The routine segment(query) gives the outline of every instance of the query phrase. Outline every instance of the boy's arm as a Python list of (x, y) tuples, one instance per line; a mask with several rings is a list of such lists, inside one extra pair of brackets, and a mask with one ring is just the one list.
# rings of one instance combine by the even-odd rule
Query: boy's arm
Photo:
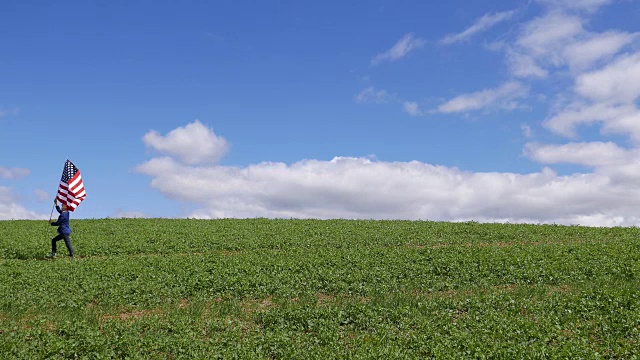
[(57, 196), (54, 200), (55, 207), (58, 213), (61, 214), (62, 214), (62, 210), (58, 204), (58, 201)]
[[(54, 201), (55, 207), (59, 214), (62, 214), (62, 211), (59, 205), (58, 206), (58, 202), (57, 197)], [(55, 226), (59, 226), (59, 222), (60, 219), (57, 220), (59, 221), (52, 222), (53, 221), (49, 220), (50, 225)]]

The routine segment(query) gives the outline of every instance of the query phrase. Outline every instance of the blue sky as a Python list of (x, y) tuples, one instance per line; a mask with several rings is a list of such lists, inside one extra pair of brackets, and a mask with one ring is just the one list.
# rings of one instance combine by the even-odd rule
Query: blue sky
[(132, 217), (223, 217), (382, 218), (582, 224), (599, 226), (636, 225), (640, 222), (640, 113), (638, 101), (640, 97), (640, 3), (636, 0), (547, 0), (491, 2), (362, 1), (251, 1), (98, 1), (50, 2), (0, 1), (0, 127), (0, 219), (47, 218), (66, 157), (80, 167), (88, 195), (73, 215), (77, 218)]

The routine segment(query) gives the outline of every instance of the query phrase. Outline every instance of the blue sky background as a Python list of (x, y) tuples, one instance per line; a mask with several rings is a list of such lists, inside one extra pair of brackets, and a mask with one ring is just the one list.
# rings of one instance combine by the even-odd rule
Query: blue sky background
[[(635, 225), (640, 214), (634, 203), (640, 192), (633, 181), (637, 178), (640, 81), (639, 1), (561, 0), (491, 2), (347, 1), (87, 1), (61, 2), (4, 0), (0, 4), (0, 164), (0, 219), (47, 217), (66, 157), (81, 169), (88, 196), (73, 215), (80, 218), (135, 216), (160, 217), (332, 217), (580, 223), (591, 225)], [(597, 119), (588, 119), (596, 107), (602, 111)], [(566, 124), (566, 114), (583, 109)], [(180, 156), (188, 153), (199, 160), (189, 161)], [(221, 145), (206, 151), (208, 143)]]

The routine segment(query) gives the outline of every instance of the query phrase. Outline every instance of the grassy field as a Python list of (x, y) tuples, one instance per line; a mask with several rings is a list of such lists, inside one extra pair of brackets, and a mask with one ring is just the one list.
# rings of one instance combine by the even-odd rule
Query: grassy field
[(59, 242), (59, 258), (45, 261), (55, 229), (42, 221), (0, 221), (0, 359), (135, 358), (183, 359), (206, 358), (237, 359), (428, 358), (523, 358), (640, 359), (640, 229), (563, 226), (395, 221), (299, 220), (225, 220), (101, 219), (72, 221), (76, 261), (68, 260), (63, 242)]

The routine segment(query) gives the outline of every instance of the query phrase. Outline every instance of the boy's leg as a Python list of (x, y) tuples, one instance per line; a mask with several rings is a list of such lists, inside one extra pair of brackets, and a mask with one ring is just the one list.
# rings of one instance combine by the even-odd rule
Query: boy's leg
[(70, 240), (69, 235), (62, 235), (64, 236), (65, 244), (68, 250), (69, 254), (70, 257), (74, 257), (74, 250), (71, 244)]
[(55, 254), (57, 251), (57, 241), (58, 241), (64, 238), (65, 237), (61, 234), (59, 234), (53, 238), (52, 239), (51, 241), (52, 245), (52, 254)]

